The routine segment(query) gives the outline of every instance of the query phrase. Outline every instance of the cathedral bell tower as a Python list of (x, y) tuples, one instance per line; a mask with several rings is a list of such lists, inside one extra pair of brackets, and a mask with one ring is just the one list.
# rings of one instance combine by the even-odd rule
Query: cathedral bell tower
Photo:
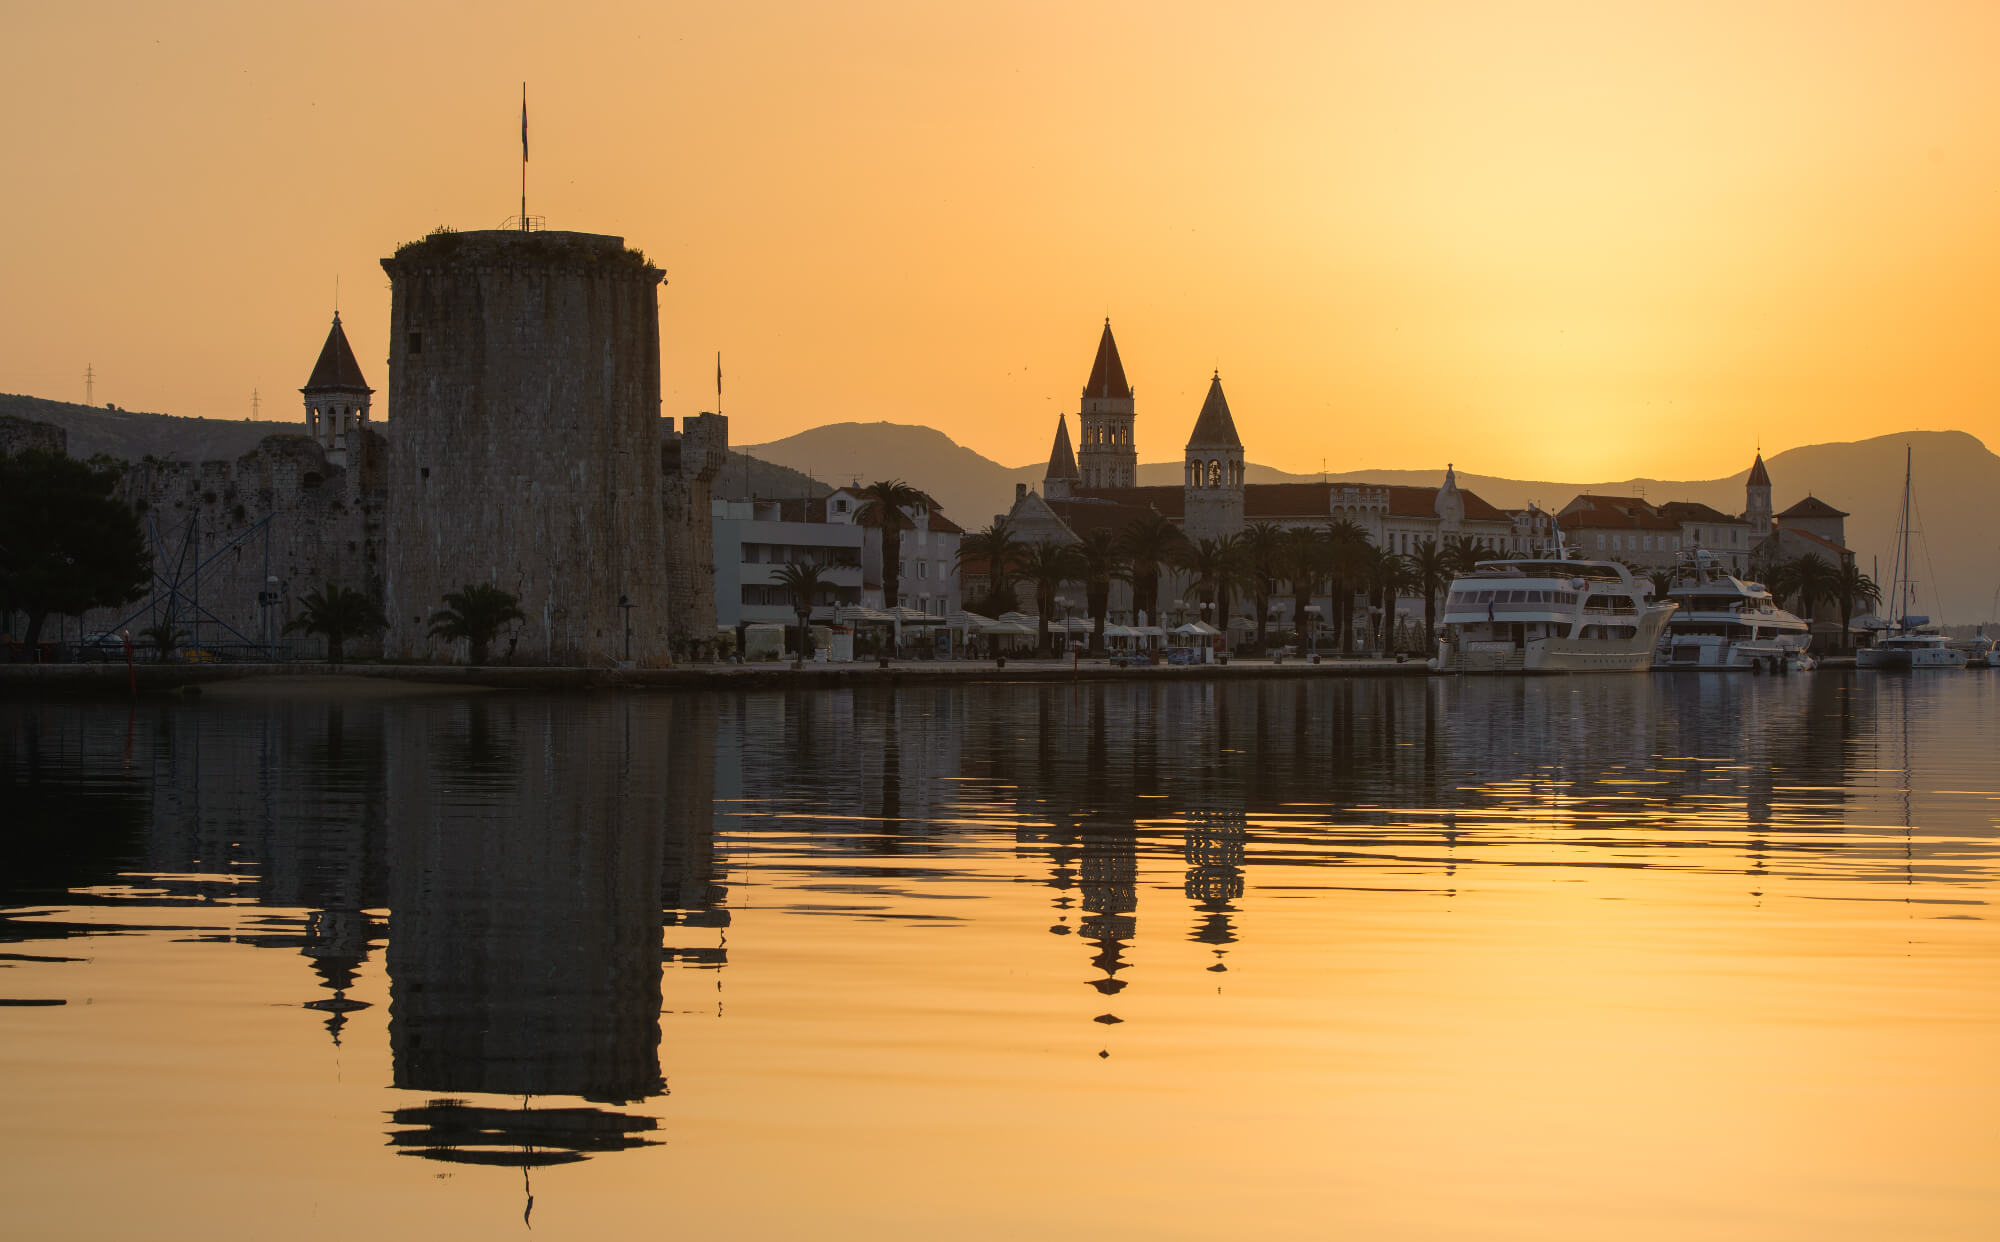
[(1190, 540), (1227, 537), (1242, 531), (1244, 512), (1244, 450), (1216, 372), (1186, 447), (1184, 474), (1184, 532)]
[(1120, 488), (1136, 486), (1135, 403), (1107, 317), (1089, 378), (1083, 389), (1080, 411), (1080, 441), (1077, 451), (1077, 463), (1083, 488)]
[(1744, 519), (1751, 527), (1751, 539), (1753, 543), (1769, 536), (1772, 530), (1772, 516), (1771, 481), (1761, 453), (1757, 454), (1746, 484), (1746, 507)]
[(372, 390), (365, 382), (336, 312), (328, 335), (306, 385), (302, 390), (308, 435), (325, 450), (330, 464), (342, 467), (360, 464), (362, 433), (367, 427)]

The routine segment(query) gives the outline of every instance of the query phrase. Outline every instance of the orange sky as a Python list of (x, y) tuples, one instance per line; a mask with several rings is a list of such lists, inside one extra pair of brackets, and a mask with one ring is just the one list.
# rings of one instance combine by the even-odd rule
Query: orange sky
[(734, 440), (751, 444), (845, 418), (928, 423), (1008, 465), (1044, 458), (1057, 411), (1074, 411), (1103, 316), (1111, 315), (1139, 401), (1141, 460), (1175, 459), (1216, 366), (1253, 460), (1300, 470), (1442, 466), (1527, 478), (1717, 477), (1765, 450), (1912, 428), (1960, 428), (2000, 444), (2000, 363), (1991, 308), (2000, 277), (2000, 4), (1573, 4), (1305, 4), (1229, 14), (1211, 5), (1028, 5), (73, 4), (13, 11), (0, 46), (0, 225), (0, 389), (80, 401), (88, 362), (99, 403), (223, 417), (292, 415), (335, 295), (371, 382), (384, 388), (388, 293), (377, 259), (435, 226), (494, 227), (518, 208), (518, 90), (531, 83), (530, 208), (554, 226), (623, 234), (669, 272), (662, 307), (665, 413), (710, 408), (719, 349)]

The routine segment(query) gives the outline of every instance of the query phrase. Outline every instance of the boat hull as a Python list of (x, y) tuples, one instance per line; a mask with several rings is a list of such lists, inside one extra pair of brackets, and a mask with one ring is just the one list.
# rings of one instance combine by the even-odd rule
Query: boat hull
[(1439, 656), (1430, 663), (1436, 671), (1462, 673), (1640, 673), (1650, 668), (1659, 636), (1674, 608), (1657, 605), (1636, 618), (1635, 634), (1628, 638), (1602, 639), (1551, 637), (1534, 638), (1520, 644), (1501, 641), (1464, 640), (1450, 634), (1441, 642)]

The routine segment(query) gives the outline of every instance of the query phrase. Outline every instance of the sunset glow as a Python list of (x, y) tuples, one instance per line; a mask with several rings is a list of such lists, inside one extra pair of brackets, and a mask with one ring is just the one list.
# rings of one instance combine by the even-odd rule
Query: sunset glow
[(1172, 460), (1218, 367), (1252, 460), (1295, 470), (1443, 466), (1528, 478), (1715, 477), (1744, 468), (1753, 451), (1930, 427), (2000, 438), (2000, 371), (1987, 304), (2000, 281), (1999, 7), (1984, 3), (1300, 5), (1241, 15), (1193, 5), (413, 6), (357, 2), (338, 11), (208, 3), (46, 7), (13, 13), (0, 59), (7, 245), (0, 319), (0, 390), (80, 401), (89, 364), (99, 404), (220, 417), (290, 418), (335, 300), (372, 383), (384, 388), (388, 291), (378, 259), (439, 225), (490, 229), (519, 209), (519, 91), (527, 81), (533, 138), (527, 205), (554, 227), (621, 234), (660, 265), (664, 414), (712, 409), (718, 350), (733, 441), (752, 444), (842, 419), (925, 423), (1008, 465), (1045, 457), (1054, 414), (1074, 410), (1102, 318), (1111, 317), (1138, 400), (1141, 461)]

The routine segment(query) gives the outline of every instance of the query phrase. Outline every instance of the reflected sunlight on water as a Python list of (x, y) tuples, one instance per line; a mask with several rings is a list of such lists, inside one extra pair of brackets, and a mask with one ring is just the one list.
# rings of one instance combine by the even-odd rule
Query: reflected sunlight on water
[(726, 1236), (1253, 1237), (1975, 1237), (2000, 1226), (1996, 848), (1991, 679), (1813, 676), (926, 686), (906, 690), (288, 703), (245, 697), (146, 705), (11, 704), (0, 709), (0, 764), (10, 792), (0, 935), (0, 1050), (11, 1218), (23, 1236), (267, 1236), (275, 1219), (299, 1236), (695, 1229)]

